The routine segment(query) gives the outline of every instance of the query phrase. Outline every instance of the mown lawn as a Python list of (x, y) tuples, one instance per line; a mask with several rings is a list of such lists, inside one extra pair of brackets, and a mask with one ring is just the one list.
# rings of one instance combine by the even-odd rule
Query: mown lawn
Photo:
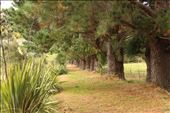
[(145, 81), (146, 75), (146, 63), (128, 63), (124, 64), (125, 71), (125, 75), (127, 79), (128, 80), (132, 80)]
[[(136, 77), (137, 80), (129, 78), (129, 81), (121, 81), (116, 78), (109, 78), (102, 76), (98, 73), (79, 70), (79, 69), (72, 65), (71, 65), (67, 68), (69, 68), (69, 74), (57, 77), (61, 83), (62, 88), (63, 86), (63, 91), (60, 93), (56, 95), (56, 100), (62, 101), (59, 105), (59, 111), (56, 113), (170, 113), (170, 96), (166, 91), (162, 90), (159, 88), (150, 84), (146, 84), (143, 80), (140, 80)], [(134, 65), (138, 65), (136, 64), (132, 65), (128, 64), (125, 64), (125, 69), (126, 71), (128, 67), (133, 69), (133, 65), (136, 69), (139, 69)], [(142, 65), (144, 64), (139, 64)]]

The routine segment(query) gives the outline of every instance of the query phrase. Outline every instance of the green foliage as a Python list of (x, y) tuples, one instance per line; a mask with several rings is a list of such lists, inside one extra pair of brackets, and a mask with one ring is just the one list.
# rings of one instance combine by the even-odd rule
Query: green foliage
[(110, 21), (105, 19), (106, 20), (101, 20), (99, 25), (97, 29), (96, 35), (99, 36), (105, 34), (107, 31), (107, 29), (110, 23)]
[(67, 74), (68, 71), (67, 71), (66, 67), (67, 57), (66, 53), (62, 53), (64, 52), (60, 53), (62, 52), (58, 53), (56, 59), (57, 65), (58, 65), (56, 70), (55, 70), (57, 74), (58, 75)]
[(98, 63), (98, 67), (97, 71), (102, 74), (104, 74), (106, 71), (105, 66), (107, 62), (106, 55), (103, 54), (105, 53), (100, 52), (99, 51), (97, 55)]
[(55, 108), (57, 104), (55, 101), (50, 100), (50, 93), (52, 93), (54, 89), (55, 81), (56, 77), (49, 74), (51, 74), (50, 69), (45, 69), (45, 68), (42, 63), (43, 62), (37, 63), (30, 61), (28, 61), (21, 65), (19, 65), (11, 66), (8, 72), (8, 78), (5, 80), (1, 82), (1, 96), (0, 100), (1, 104), (1, 112), (4, 113), (51, 113), (55, 111)]
[(127, 43), (125, 49), (126, 47), (126, 50), (127, 54), (131, 56), (144, 53), (145, 41), (145, 37), (141, 38), (142, 37), (136, 37), (134, 38), (128, 39)]
[(158, 25), (160, 28), (160, 33), (164, 33), (168, 30), (170, 29), (170, 21), (169, 23), (170, 17), (170, 9), (166, 9), (168, 10), (163, 10), (159, 11), (159, 15), (157, 16), (156, 21)]
[(137, 27), (135, 28), (140, 30), (140, 32), (149, 32), (154, 29), (155, 25), (155, 23), (153, 19), (151, 17), (143, 15), (141, 12), (140, 14), (140, 10), (136, 9), (136, 10), (132, 12), (132, 23)]
[[(16, 31), (18, 31), (23, 35), (25, 39), (30, 39), (32, 37), (33, 29), (34, 31), (37, 24), (37, 17), (39, 13), (37, 13), (36, 4), (34, 4), (31, 2), (25, 2), (22, 6), (18, 7), (17, 6), (17, 10), (13, 8), (11, 8), (5, 12), (8, 16), (9, 20), (11, 21), (13, 25), (13, 29)], [(34, 10), (34, 11), (32, 10), (33, 8)]]
[(58, 64), (63, 65), (65, 65), (66, 61), (67, 61), (66, 54), (67, 53), (58, 53), (56, 60)]
[[(99, 66), (102, 70), (106, 62), (106, 55), (97, 52), (101, 50), (105, 52), (107, 51), (106, 49), (108, 37), (112, 39), (112, 45), (115, 55), (118, 60), (123, 60), (120, 49), (125, 47), (125, 52), (129, 55), (143, 54), (148, 40), (145, 40), (151, 35), (157, 36), (161, 37), (170, 27), (169, 20), (170, 11), (159, 8), (152, 9), (157, 15), (153, 17), (148, 14), (147, 11), (137, 5), (131, 1), (122, 0), (116, 1), (56, 1), (44, 2), (36, 0), (36, 2), (29, 1), (23, 0), (19, 6), (17, 10), (11, 9), (8, 12), (9, 19), (13, 22), (15, 30), (21, 33), (23, 37), (29, 41), (26, 45), (29, 51), (40, 53), (49, 52), (58, 54), (57, 58), (57, 62), (59, 65), (57, 71), (60, 75), (66, 73), (66, 66), (67, 60), (79, 60), (85, 59), (90, 56), (97, 54), (98, 60), (100, 62)], [(124, 39), (128, 36), (133, 38), (126, 40)], [(153, 4), (155, 1), (151, 0)]]
[(66, 65), (59, 65), (55, 71), (56, 71), (57, 75), (61, 75), (69, 73), (68, 72), (66, 68)]
[(49, 52), (49, 50), (52, 46), (54, 43), (54, 39), (52, 38), (50, 38), (49, 34), (49, 30), (45, 29), (42, 29), (36, 33), (33, 39), (33, 41), (37, 46), (36, 47), (36, 51), (41, 53), (45, 52)]
[[(16, 32), (13, 31), (13, 26), (7, 15), (5, 15), (5, 11), (2, 11), (1, 14), (1, 35), (0, 33), (1, 38), (0, 38), (2, 46), (3, 46), (4, 50), (4, 55), (3, 57), (6, 57), (6, 62), (10, 62), (11, 63), (23, 60), (26, 56), (25, 55), (23, 51), (22, 52), (22, 48), (20, 44), (19, 46), (19, 42), (21, 42), (22, 36), (21, 37), (20, 33)], [(1, 53), (1, 58), (2, 56), (2, 55)]]
[(74, 59), (81, 58), (83, 59), (88, 56), (92, 55), (96, 53), (96, 49), (89, 44), (89, 42), (85, 41), (84, 40), (82, 36), (80, 35), (82, 34), (79, 34), (77, 39), (76, 37), (73, 41), (71, 48), (69, 49), (69, 53), (70, 57)]
[(139, 56), (129, 55), (125, 55), (124, 60), (125, 63), (134, 63), (145, 62), (143, 58), (142, 59), (141, 55)]
[(81, 32), (86, 30), (88, 26), (86, 23), (88, 20), (88, 15), (89, 5), (89, 1), (76, 1), (76, 3), (74, 2), (68, 2), (66, 1), (65, 3), (69, 10), (67, 11), (69, 11), (68, 15), (69, 19), (67, 24), (69, 25), (67, 26), (71, 31), (76, 32)]

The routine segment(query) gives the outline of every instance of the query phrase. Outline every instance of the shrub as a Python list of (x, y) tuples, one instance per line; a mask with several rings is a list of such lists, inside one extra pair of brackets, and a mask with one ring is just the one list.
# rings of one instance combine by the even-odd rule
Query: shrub
[(51, 101), (51, 90), (53, 90), (53, 86), (55, 85), (55, 77), (50, 75), (51, 74), (50, 69), (45, 69), (42, 62), (40, 63), (35, 63), (31, 61), (27, 61), (22, 65), (16, 65), (12, 67), (8, 70), (8, 77), (7, 79), (2, 81), (1, 86), (1, 99), (0, 97), (1, 108), (0, 106), (1, 113), (50, 113), (55, 112), (54, 106), (55, 108), (57, 104), (57, 102), (55, 101)]
[(59, 65), (56, 70), (58, 75), (61, 75), (69, 73), (68, 72), (65, 65)]
[(56, 59), (58, 63), (58, 68), (57, 69), (58, 75), (68, 74), (67, 73), (66, 64), (67, 58), (66, 57), (66, 53), (64, 53), (60, 52), (60, 54), (59, 52)]

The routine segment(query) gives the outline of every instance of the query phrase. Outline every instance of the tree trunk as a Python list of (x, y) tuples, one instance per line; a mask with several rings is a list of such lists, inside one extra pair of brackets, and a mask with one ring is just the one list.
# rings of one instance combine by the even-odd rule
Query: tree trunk
[(108, 67), (107, 68), (107, 72), (109, 75), (114, 74), (115, 70), (115, 57), (113, 53), (112, 43), (111, 39), (108, 40), (107, 53), (107, 61)]
[(79, 68), (82, 69), (83, 65), (82, 67), (83, 63), (82, 59), (80, 59), (80, 63)]
[(80, 60), (76, 60), (76, 66), (79, 67), (80, 65)]
[(121, 48), (120, 48), (116, 51), (120, 54), (116, 57), (115, 58), (115, 73), (120, 79), (125, 80), (124, 71), (124, 64), (123, 66), (124, 62), (124, 54), (122, 46)]
[(95, 67), (94, 68), (95, 64), (95, 55), (92, 55), (91, 58), (91, 62), (90, 71), (94, 71)]
[(91, 58), (90, 56), (88, 57), (87, 58), (87, 62), (86, 69), (90, 71)]
[(85, 58), (83, 61), (83, 68), (81, 69), (85, 70), (86, 68), (87, 62)]
[(95, 58), (94, 65), (94, 69), (97, 73), (99, 66), (99, 62), (97, 58)]
[(162, 88), (169, 90), (170, 90), (170, 40), (160, 39), (155, 38), (149, 41), (151, 42), (149, 42), (151, 57), (150, 55), (151, 61), (151, 76), (152, 80), (151, 81)]
[(80, 68), (83, 70), (87, 69), (86, 68), (86, 60), (85, 59), (81, 59), (80, 62)]
[(73, 64), (74, 62), (74, 60), (70, 60), (72, 61), (69, 63)]
[(75, 65), (76, 65), (76, 61), (74, 60), (72, 60), (72, 64)]
[(147, 68), (146, 82), (151, 82), (152, 81), (151, 72), (151, 64), (150, 53), (150, 49), (148, 45), (147, 45), (145, 53), (145, 60)]

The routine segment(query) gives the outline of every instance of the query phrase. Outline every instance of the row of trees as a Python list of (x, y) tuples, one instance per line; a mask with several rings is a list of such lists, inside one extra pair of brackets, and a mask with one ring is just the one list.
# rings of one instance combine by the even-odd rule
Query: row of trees
[(170, 70), (169, 72), (170, 63), (170, 4), (169, 0), (159, 1), (161, 0), (144, 0), (110, 1), (52, 1), (46, 2), (39, 0), (33, 2), (24, 0), (15, 3), (16, 9), (9, 9), (6, 13), (11, 21), (13, 22), (13, 26), (15, 26), (15, 30), (19, 31), (25, 39), (31, 42), (26, 44), (29, 51), (33, 51), (37, 53), (54, 52), (72, 61), (76, 62), (77, 65), (83, 69), (87, 69), (92, 71), (96, 69), (96, 67), (101, 68), (107, 62), (108, 67), (107, 72), (110, 75), (117, 75), (120, 79), (125, 80), (123, 63), (124, 64), (124, 54), (133, 55), (140, 55), (145, 59), (147, 66), (147, 81), (155, 84), (165, 89), (170, 90)]

